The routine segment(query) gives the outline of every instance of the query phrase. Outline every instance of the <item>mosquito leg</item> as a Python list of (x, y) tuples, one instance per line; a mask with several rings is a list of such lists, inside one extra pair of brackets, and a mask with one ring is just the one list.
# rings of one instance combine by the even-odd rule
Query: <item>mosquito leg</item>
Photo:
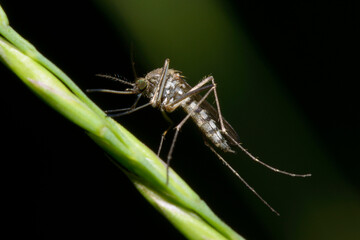
[(201, 99), (196, 105), (193, 110), (189, 112), (186, 116), (175, 128), (175, 133), (172, 142), (167, 158), (167, 166), (166, 173), (167, 179), (166, 177), (166, 182), (168, 185), (169, 177), (169, 169), (170, 163), (177, 138), (179, 132), (182, 127), (185, 123), (190, 117), (191, 115), (201, 104), (209, 95), (213, 90), (215, 88), (212, 86), (208, 91)]
[(271, 207), (271, 205), (262, 198), (255, 190), (255, 189), (250, 186), (237, 172), (237, 171), (234, 170), (229, 163), (226, 162), (224, 158), (222, 158), (220, 154), (218, 154), (210, 144), (206, 141), (205, 140), (205, 145), (210, 148), (210, 149), (223, 163), (227, 167), (231, 170), (233, 174), (234, 174), (243, 182), (245, 186), (253, 192), (268, 208), (277, 215), (279, 216), (280, 215), (275, 209)]
[(108, 114), (109, 113), (122, 112), (127, 111), (133, 109), (130, 107), (126, 108), (116, 109), (107, 110), (103, 111)]
[(280, 170), (273, 167), (261, 161), (257, 158), (255, 157), (249, 152), (237, 141), (231, 136), (227, 132), (225, 127), (224, 126), (224, 121), (221, 112), (220, 106), (216, 89), (216, 84), (213, 77), (211, 76), (210, 76), (212, 83), (214, 91), (214, 95), (220, 124), (221, 128), (221, 130), (232, 142), (234, 144), (237, 146), (247, 155), (253, 160), (270, 169), (275, 172), (276, 172), (294, 177), (309, 177), (312, 175), (310, 174), (296, 174)]
[(223, 119), (221, 112), (220, 106), (216, 89), (217, 86), (213, 77), (214, 76), (210, 76), (206, 78), (202, 80), (202, 81), (192, 88), (192, 90), (193, 90), (197, 89), (201, 87), (205, 84), (211, 81), (212, 82), (211, 86), (212, 85), (214, 90), (214, 94), (217, 110), (218, 113), (221, 130), (222, 132), (226, 132), (226, 130), (224, 126)]
[(213, 77), (211, 77), (212, 79), (211, 78), (212, 83), (214, 86), (214, 94), (216, 105), (218, 111), (218, 115), (220, 123), (221, 129), (222, 132), (226, 133), (226, 130), (224, 126), (223, 119), (221, 112), (219, 101), (216, 89), (216, 84)]
[(202, 80), (202, 81), (192, 88), (192, 90), (194, 90), (200, 88), (205, 84), (211, 81), (214, 90), (214, 94), (217, 110), (220, 124), (221, 130), (221, 131), (225, 133), (226, 131), (225, 126), (224, 128), (223, 118), (221, 112), (220, 106), (216, 89), (216, 84), (214, 79), (213, 76), (210, 76), (206, 78)]
[(197, 89), (201, 87), (207, 83), (211, 81), (213, 81), (214, 84), (213, 77), (214, 76), (209, 76), (207, 77), (202, 80), (196, 85), (194, 87), (193, 86), (191, 90), (193, 90)]
[(141, 109), (151, 105), (150, 101), (149, 103), (147, 103), (138, 107), (131, 109), (130, 107), (130, 110), (124, 112), (113, 114), (108, 114), (109, 117), (118, 117), (129, 114), (133, 112), (137, 111)]
[(122, 112), (131, 110), (136, 108), (138, 101), (139, 103), (139, 99), (140, 99), (142, 94), (138, 94), (136, 99), (135, 100), (135, 101), (131, 107), (119, 109), (105, 110), (105, 113), (109, 113)]
[(157, 152), (157, 156), (160, 156), (160, 154), (164, 140), (165, 140), (165, 137), (168, 131), (172, 128), (173, 124), (171, 125), (166, 129), (168, 130), (166, 130), (162, 133), (160, 142), (159, 147)]
[(240, 143), (235, 140), (230, 136), (227, 135), (230, 140), (237, 146), (247, 155), (254, 161), (266, 167), (275, 172), (290, 176), (295, 177), (309, 177), (312, 175), (310, 174), (297, 174), (288, 172), (281, 170), (280, 170), (269, 165), (261, 161), (257, 158), (255, 157), (243, 147)]
[(142, 95), (141, 93), (139, 94), (138, 94), (136, 99), (135, 100), (135, 101), (131, 107), (129, 108), (133, 109), (136, 108), (137, 105)]
[[(192, 88), (186, 93), (184, 94), (178, 99), (174, 101), (166, 106), (166, 110), (171, 112), (172, 111), (176, 109), (181, 103), (183, 101), (189, 97), (190, 97), (196, 94), (209, 89), (214, 87), (213, 86), (212, 84), (206, 85), (205, 85), (210, 79), (211, 81), (210, 77), (208, 77), (200, 82), (199, 84)], [(206, 86), (203, 86), (204, 85)]]
[(161, 111), (163, 116), (167, 122), (168, 121), (170, 123), (169, 127), (162, 133), (161, 139), (157, 154), (159, 157), (162, 147), (163, 143), (165, 139), (165, 136), (168, 132), (174, 125), (174, 123), (169, 117), (166, 113), (165, 111)]
[(161, 97), (162, 97), (165, 86), (167, 73), (169, 66), (170, 59), (166, 59), (163, 66), (159, 81), (158, 83), (153, 97), (150, 101), (153, 107), (160, 105), (161, 101)]

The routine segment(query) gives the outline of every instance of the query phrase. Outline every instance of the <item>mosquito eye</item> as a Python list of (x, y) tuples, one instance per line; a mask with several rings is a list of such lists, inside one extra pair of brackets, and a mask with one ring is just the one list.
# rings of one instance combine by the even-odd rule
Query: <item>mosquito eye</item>
[(138, 79), (136, 82), (136, 84), (140, 91), (141, 89), (141, 91), (144, 90), (147, 86), (147, 82), (143, 79)]

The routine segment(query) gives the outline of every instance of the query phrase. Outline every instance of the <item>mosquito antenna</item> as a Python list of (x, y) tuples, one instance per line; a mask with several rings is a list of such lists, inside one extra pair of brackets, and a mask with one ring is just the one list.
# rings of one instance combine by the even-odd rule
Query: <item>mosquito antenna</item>
[(260, 196), (255, 190), (255, 189), (250, 186), (237, 172), (237, 171), (234, 170), (229, 163), (225, 161), (225, 159), (220, 156), (205, 140), (205, 145), (209, 147), (210, 149), (223, 163), (224, 164), (243, 182), (245, 186), (253, 192), (268, 208), (278, 216), (280, 216), (280, 215), (275, 209), (271, 207), (271, 205)]
[(227, 135), (228, 138), (237, 146), (247, 155), (254, 161), (270, 169), (275, 172), (290, 176), (295, 177), (309, 177), (312, 175), (310, 174), (298, 174), (292, 173), (277, 169), (261, 161), (257, 158), (255, 157), (249, 152), (238, 142), (231, 137), (232, 136)]
[(115, 81), (117, 81), (130, 86), (134, 87), (135, 85), (135, 83), (132, 83), (124, 80), (117, 77), (111, 76), (112, 75), (100, 74), (96, 74), (96, 76), (97, 76), (109, 79)]

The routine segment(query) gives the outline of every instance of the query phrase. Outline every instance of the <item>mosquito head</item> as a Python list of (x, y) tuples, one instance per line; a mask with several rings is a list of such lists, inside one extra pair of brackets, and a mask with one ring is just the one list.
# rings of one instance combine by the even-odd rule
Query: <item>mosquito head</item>
[(137, 78), (136, 83), (135, 81), (135, 86), (134, 88), (139, 92), (143, 92), (147, 87), (147, 80), (144, 78)]

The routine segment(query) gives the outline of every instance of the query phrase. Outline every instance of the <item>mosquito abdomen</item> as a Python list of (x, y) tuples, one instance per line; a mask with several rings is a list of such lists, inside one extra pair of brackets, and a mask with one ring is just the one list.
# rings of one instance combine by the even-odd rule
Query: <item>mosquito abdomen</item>
[(198, 105), (197, 107), (198, 101), (189, 98), (189, 100), (183, 102), (182, 106), (186, 113), (191, 113), (191, 117), (196, 124), (201, 130), (206, 137), (217, 147), (226, 152), (233, 152), (224, 136), (223, 135), (219, 126), (216, 120), (212, 118), (212, 117), (205, 109)]

